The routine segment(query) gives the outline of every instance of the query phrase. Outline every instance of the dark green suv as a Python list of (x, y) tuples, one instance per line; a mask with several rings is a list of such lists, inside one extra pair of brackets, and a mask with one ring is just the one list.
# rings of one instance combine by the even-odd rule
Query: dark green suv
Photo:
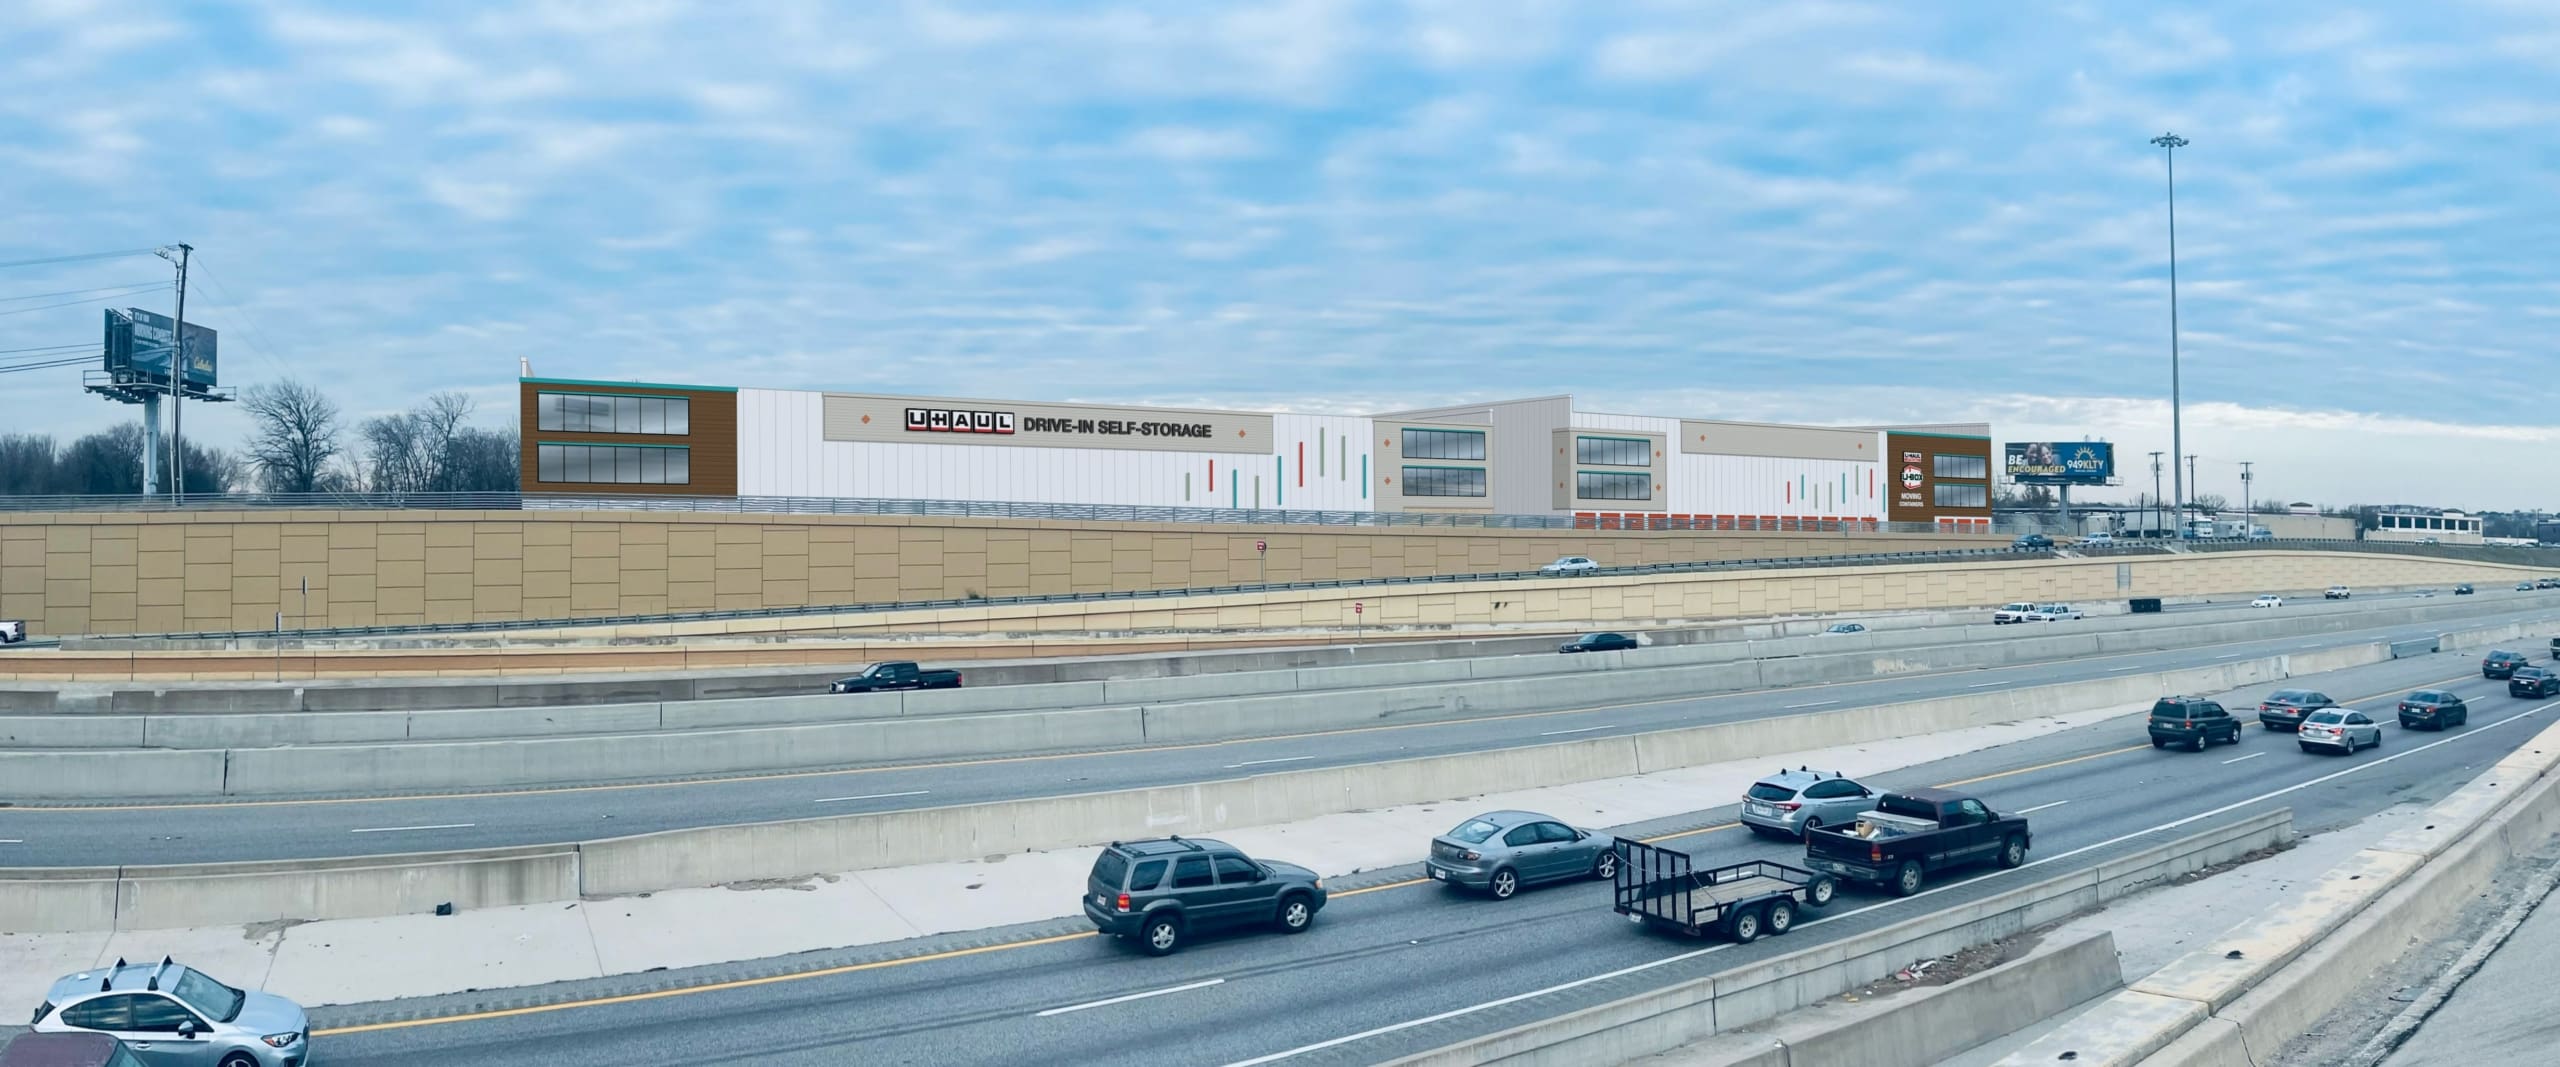
[(2148, 731), (2153, 748), (2163, 748), (2173, 743), (2186, 745), (2199, 752), (2215, 741), (2240, 742), (2241, 722), (2216, 701), (2172, 695), (2155, 702), (2148, 721)]
[(1087, 916), (1105, 934), (1136, 941), (1149, 955), (1170, 955), (1193, 931), (1271, 924), (1286, 933), (1304, 933), (1328, 899), (1322, 879), (1309, 869), (1288, 863), (1253, 860), (1234, 847), (1215, 840), (1172, 838), (1112, 843), (1095, 859), (1082, 905)]

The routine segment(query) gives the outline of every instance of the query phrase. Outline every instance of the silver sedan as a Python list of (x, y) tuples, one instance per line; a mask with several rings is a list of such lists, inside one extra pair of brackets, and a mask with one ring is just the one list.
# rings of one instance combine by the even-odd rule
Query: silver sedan
[(1608, 879), (1616, 876), (1617, 858), (1612, 835), (1572, 827), (1549, 815), (1507, 810), (1481, 814), (1434, 838), (1426, 867), (1430, 878), (1456, 886), (1485, 891), (1496, 899), (1509, 899), (1524, 885), (1583, 877)]
[(2314, 712), (2303, 720), (2298, 737), (2300, 747), (2306, 752), (2325, 750), (2352, 753), (2363, 747), (2378, 747), (2382, 744), (2381, 726), (2360, 712), (2338, 708), (2330, 708)]

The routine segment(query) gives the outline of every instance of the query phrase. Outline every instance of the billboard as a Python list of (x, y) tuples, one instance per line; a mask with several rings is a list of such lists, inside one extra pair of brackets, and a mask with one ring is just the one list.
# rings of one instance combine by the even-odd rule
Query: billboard
[(2005, 474), (2010, 482), (2020, 484), (2095, 485), (2108, 483), (2114, 476), (2112, 444), (2105, 442), (2010, 442), (2005, 445)]
[[(170, 377), (175, 321), (168, 316), (131, 308), (122, 311), (106, 310), (106, 369), (144, 380), (165, 383)], [(218, 349), (216, 331), (192, 322), (186, 326), (184, 386), (191, 389), (208, 389), (217, 384)]]

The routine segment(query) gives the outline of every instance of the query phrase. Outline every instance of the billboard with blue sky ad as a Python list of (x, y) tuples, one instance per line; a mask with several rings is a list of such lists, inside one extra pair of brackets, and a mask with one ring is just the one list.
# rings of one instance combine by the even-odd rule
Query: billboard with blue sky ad
[(2004, 447), (2006, 479), (2015, 484), (2084, 485), (2102, 485), (2112, 480), (2114, 473), (2112, 444), (2107, 442), (2007, 442)]
[[(121, 370), (143, 379), (165, 382), (169, 379), (176, 322), (171, 317), (130, 307), (122, 312), (110, 309), (106, 313), (106, 357), (108, 370)], [(184, 385), (191, 389), (208, 389), (217, 384), (218, 348), (216, 330), (191, 322), (186, 325), (185, 359), (187, 364)]]

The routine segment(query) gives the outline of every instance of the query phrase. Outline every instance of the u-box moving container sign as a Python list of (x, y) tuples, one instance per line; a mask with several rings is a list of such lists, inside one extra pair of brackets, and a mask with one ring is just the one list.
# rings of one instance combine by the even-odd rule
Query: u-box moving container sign
[(823, 437), (830, 441), (887, 443), (976, 444), (1066, 448), (1271, 454), (1274, 436), (1273, 419), (1267, 414), (1183, 409), (1094, 407), (984, 400), (829, 393), (823, 399)]

